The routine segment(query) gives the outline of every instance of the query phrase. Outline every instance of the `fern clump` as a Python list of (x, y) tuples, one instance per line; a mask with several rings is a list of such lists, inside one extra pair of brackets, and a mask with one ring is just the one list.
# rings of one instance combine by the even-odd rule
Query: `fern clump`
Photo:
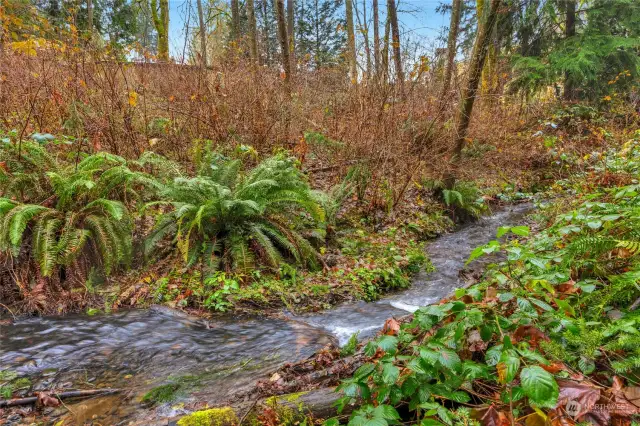
[[(14, 257), (25, 256), (34, 261), (38, 277), (50, 279), (67, 275), (58, 273), (60, 269), (74, 265), (83, 256), (86, 260), (85, 264), (100, 268), (108, 275), (116, 266), (130, 264), (132, 257), (132, 229), (133, 221), (127, 204), (138, 197), (138, 190), (155, 181), (150, 176), (130, 170), (123, 158), (107, 153), (100, 153), (87, 156), (76, 164), (64, 164), (50, 156), (45, 149), (33, 144), (25, 144), (23, 155), (16, 165), (16, 174), (8, 172), (2, 186), (3, 196), (0, 200), (0, 248), (6, 255)], [(2, 156), (11, 156), (17, 148), (8, 145), (2, 152)]]
[(280, 154), (266, 159), (250, 170), (243, 170), (241, 161), (211, 156), (208, 165), (202, 164), (198, 176), (192, 178), (178, 177), (166, 186), (161, 196), (164, 201), (151, 205), (168, 204), (172, 210), (161, 215), (146, 242), (147, 254), (163, 238), (170, 235), (189, 266), (201, 262), (209, 268), (240, 272), (246, 271), (260, 264), (275, 268), (284, 261), (292, 261), (297, 264), (315, 267), (322, 263), (319, 255), (304, 234), (312, 232), (324, 219), (324, 212), (292, 158)]

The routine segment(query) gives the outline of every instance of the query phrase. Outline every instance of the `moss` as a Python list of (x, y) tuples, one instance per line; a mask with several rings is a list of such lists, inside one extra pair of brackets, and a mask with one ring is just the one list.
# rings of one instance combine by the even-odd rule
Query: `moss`
[(14, 389), (23, 389), (28, 388), (30, 387), (32, 383), (30, 379), (25, 377), (17, 379), (13, 382)]
[(271, 397), (266, 400), (266, 403), (270, 405), (272, 404), (276, 404), (279, 402), (286, 402), (293, 403), (297, 401), (304, 395), (308, 393), (309, 392), (297, 392), (299, 393), (294, 393), (277, 396)]
[(180, 419), (177, 423), (178, 426), (220, 426), (235, 425), (239, 423), (236, 415), (232, 408), (228, 407), (224, 407), (222, 408), (216, 408), (199, 411), (193, 413)]
[(152, 389), (148, 392), (142, 397), (142, 402), (154, 404), (174, 401), (176, 394), (180, 387), (177, 383), (172, 383), (159, 386)]

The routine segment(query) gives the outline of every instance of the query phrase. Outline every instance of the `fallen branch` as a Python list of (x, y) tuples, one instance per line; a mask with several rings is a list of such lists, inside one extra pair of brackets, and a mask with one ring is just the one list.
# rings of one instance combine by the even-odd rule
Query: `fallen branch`
[[(60, 392), (47, 392), (48, 395), (59, 399), (82, 398), (91, 397), (101, 395), (108, 395), (118, 393), (122, 390), (107, 388), (105, 389), (87, 390), (83, 390)], [(6, 407), (27, 405), (36, 403), (38, 400), (38, 396), (32, 396), (34, 397), (16, 398), (17, 399), (0, 400), (0, 407)]]

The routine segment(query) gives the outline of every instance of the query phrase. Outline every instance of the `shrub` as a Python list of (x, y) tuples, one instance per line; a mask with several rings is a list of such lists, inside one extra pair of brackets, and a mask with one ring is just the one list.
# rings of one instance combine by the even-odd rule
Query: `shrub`
[[(39, 277), (52, 277), (62, 267), (69, 266), (84, 256), (89, 264), (98, 264), (107, 275), (115, 266), (130, 263), (132, 255), (132, 221), (126, 201), (137, 198), (136, 186), (152, 183), (153, 179), (146, 175), (129, 169), (124, 158), (105, 153), (100, 153), (88, 156), (74, 165), (65, 165), (47, 153), (45, 149), (34, 144), (25, 143), (22, 147), (24, 151), (16, 162), (8, 163), (0, 181), (4, 197), (0, 198), (0, 250), (15, 257), (25, 254), (37, 264), (37, 269)], [(8, 145), (0, 152), (6, 158), (17, 152), (15, 146)]]
[(296, 168), (294, 159), (279, 154), (263, 161), (252, 169), (243, 172), (241, 160), (232, 160), (221, 157), (213, 157), (208, 167), (200, 167), (200, 174), (193, 178), (177, 178), (166, 186), (162, 194), (163, 202), (171, 207), (170, 211), (160, 215), (155, 227), (146, 242), (147, 254), (164, 236), (173, 235), (175, 244), (189, 266), (200, 261), (209, 268), (227, 270), (246, 271), (260, 264), (275, 268), (285, 259), (313, 267), (321, 261), (318, 253), (302, 233), (324, 220), (324, 213), (314, 197), (301, 172)]

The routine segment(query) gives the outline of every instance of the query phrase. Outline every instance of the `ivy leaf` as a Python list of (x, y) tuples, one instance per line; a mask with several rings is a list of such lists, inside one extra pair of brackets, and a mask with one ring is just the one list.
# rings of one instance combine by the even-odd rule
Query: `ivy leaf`
[(525, 394), (533, 404), (542, 407), (552, 408), (556, 405), (559, 394), (559, 387), (553, 376), (549, 372), (538, 366), (533, 366), (529, 367), (525, 367), (520, 374), (521, 385)]

